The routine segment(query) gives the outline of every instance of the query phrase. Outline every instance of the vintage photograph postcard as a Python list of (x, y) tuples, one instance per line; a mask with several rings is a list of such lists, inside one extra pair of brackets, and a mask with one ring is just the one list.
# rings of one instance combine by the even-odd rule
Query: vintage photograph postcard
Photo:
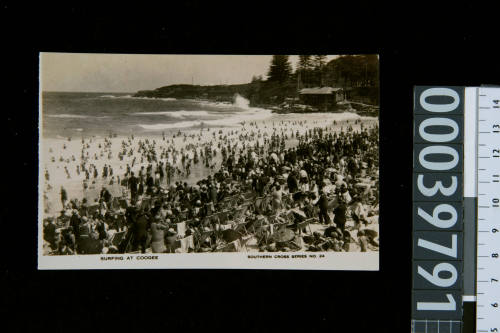
[(168, 55), (40, 53), (38, 269), (159, 269), (182, 268), (351, 270), (379, 270), (379, 59), (377, 55)]

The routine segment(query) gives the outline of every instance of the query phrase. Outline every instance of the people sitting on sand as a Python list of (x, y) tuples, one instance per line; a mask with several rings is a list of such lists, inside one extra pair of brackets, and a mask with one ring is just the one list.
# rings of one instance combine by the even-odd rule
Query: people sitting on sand
[[(76, 204), (66, 219), (58, 219), (44, 228), (44, 238), (53, 250), (57, 239), (53, 225), (67, 224), (69, 233), (75, 238), (74, 254), (82, 254), (97, 250), (79, 246), (83, 239), (95, 238), (102, 248), (112, 249), (108, 243), (116, 233), (125, 233), (123, 240), (115, 247), (118, 252), (140, 251), (171, 252), (181, 238), (189, 251), (207, 251), (207, 246), (212, 239), (211, 250), (216, 250), (221, 237), (216, 230), (237, 228), (238, 232), (270, 242), (269, 238), (258, 238), (264, 234), (263, 226), (243, 228), (234, 224), (237, 219), (241, 224), (249, 223), (263, 215), (265, 219), (264, 225), (272, 225), (278, 217), (286, 220), (286, 214), (293, 208), (302, 211), (305, 219), (311, 219), (327, 228), (333, 226), (340, 230), (332, 236), (322, 235), (317, 240), (325, 239), (323, 243), (311, 243), (310, 250), (325, 248), (333, 251), (341, 247), (339, 242), (345, 242), (344, 231), (353, 229), (361, 229), (368, 224), (369, 214), (377, 214), (378, 194), (377, 170), (378, 166), (378, 128), (365, 128), (361, 131), (329, 132), (321, 128), (313, 128), (302, 134), (298, 132), (293, 136), (298, 142), (297, 147), (286, 149), (286, 131), (277, 131), (269, 136), (264, 133), (245, 136), (237, 130), (219, 138), (222, 158), (219, 169), (208, 176), (188, 184), (185, 180), (172, 182), (172, 172), (176, 166), (171, 162), (175, 156), (187, 166), (195, 163), (193, 157), (204, 158), (216, 156), (217, 145), (212, 145), (209, 155), (207, 146), (192, 146), (185, 151), (170, 147), (163, 154), (154, 140), (139, 140), (138, 149), (133, 138), (123, 142), (126, 155), (130, 148), (132, 158), (143, 157), (148, 168), (142, 168), (137, 178), (132, 170), (138, 165), (127, 166), (123, 183), (123, 196), (114, 197), (107, 185), (101, 188), (96, 214), (91, 213), (93, 205), (88, 206), (83, 202)], [(226, 224), (227, 212), (235, 213), (243, 207), (247, 194), (250, 198), (245, 213)], [(184, 239), (188, 233), (201, 242), (194, 245)], [(364, 242), (362, 233), (358, 240), (355, 235), (350, 235), (349, 242)], [(69, 238), (62, 252), (68, 253), (73, 250)], [(173, 237), (171, 229), (176, 232), (177, 242), (167, 241), (167, 237)], [(106, 166), (104, 173), (110, 179), (111, 167)], [(247, 137), (252, 144), (237, 145)], [(100, 180), (95, 180), (94, 191), (99, 191)], [(97, 173), (95, 166), (87, 165), (84, 171), (92, 170)], [(64, 207), (68, 198), (63, 199), (63, 190), (61, 186), (61, 201)], [(306, 227), (294, 232), (308, 232)], [(110, 143), (105, 143), (101, 148), (106, 150)], [(184, 136), (188, 144), (190, 136)], [(163, 169), (166, 176), (162, 181)], [(197, 167), (205, 167), (200, 162)], [(126, 207), (127, 213), (120, 211)], [(206, 234), (208, 238), (200, 238)]]

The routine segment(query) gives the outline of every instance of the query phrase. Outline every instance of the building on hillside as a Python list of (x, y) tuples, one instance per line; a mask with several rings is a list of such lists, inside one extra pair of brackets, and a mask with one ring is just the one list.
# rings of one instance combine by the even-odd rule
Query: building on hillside
[(301, 103), (308, 105), (313, 106), (325, 111), (330, 110), (340, 101), (344, 101), (344, 91), (342, 88), (326, 87), (316, 88), (304, 88), (299, 91), (299, 96)]

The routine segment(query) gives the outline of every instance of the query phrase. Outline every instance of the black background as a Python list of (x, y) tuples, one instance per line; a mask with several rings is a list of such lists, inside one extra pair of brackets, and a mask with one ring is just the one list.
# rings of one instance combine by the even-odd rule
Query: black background
[[(412, 89), (414, 85), (477, 85), (485, 83), (500, 83), (499, 35), (493, 11), (470, 4), (446, 6), (401, 3), (387, 8), (357, 4), (351, 8), (335, 3), (282, 3), (271, 8), (270, 3), (233, 2), (217, 8), (192, 1), (174, 5), (167, 3), (161, 7), (122, 3), (112, 6), (101, 4), (93, 8), (28, 4), (5, 4), (1, 6), (2, 54), (4, 92), (1, 110), (4, 122), (1, 135), (7, 136), (0, 146), (3, 153), (3, 202), (1, 206), (2, 238), (2, 313), (17, 331), (143, 331), (155, 327), (164, 331), (180, 328), (186, 332), (211, 330), (278, 331), (387, 332), (410, 332), (411, 238)], [(252, 54), (345, 54), (380, 53), (381, 93), (381, 226), (380, 272), (208, 270), (36, 271), (37, 222), (38, 54), (42, 51), (67, 52)], [(480, 23), (480, 10), (485, 10), (485, 20)]]

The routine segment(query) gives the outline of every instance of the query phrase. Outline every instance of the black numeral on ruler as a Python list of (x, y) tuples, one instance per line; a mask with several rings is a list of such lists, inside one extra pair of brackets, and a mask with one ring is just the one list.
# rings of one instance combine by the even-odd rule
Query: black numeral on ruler
[(413, 218), (412, 307), (412, 331), (421, 332), (440, 332), (446, 326), (449, 331), (460, 332), (462, 315), (463, 263), (463, 172), (464, 87), (422, 87), (415, 87), (413, 165)]

